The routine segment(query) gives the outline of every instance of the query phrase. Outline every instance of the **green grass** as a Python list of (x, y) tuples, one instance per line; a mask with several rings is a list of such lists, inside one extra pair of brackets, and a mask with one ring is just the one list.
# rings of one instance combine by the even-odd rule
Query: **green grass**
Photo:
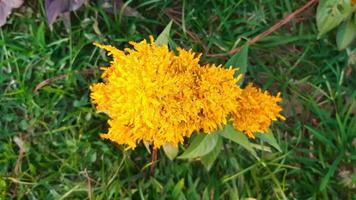
[[(111, 44), (121, 48), (128, 47), (128, 41), (145, 39), (150, 35), (157, 36), (173, 16), (180, 25), (173, 24), (170, 44), (203, 52), (203, 62), (223, 63), (230, 57), (212, 58), (209, 54), (224, 53), (268, 28), (285, 15), (301, 6), (304, 1), (278, 0), (258, 1), (178, 1), (167, 0), (163, 1), (132, 1), (129, 5), (137, 9), (143, 17), (110, 16), (94, 3), (72, 14), (72, 27), (67, 33), (61, 20), (56, 21), (52, 33), (47, 26), (42, 3), (27, 4), (24, 9), (13, 14), (6, 25), (0, 29), (0, 199), (88, 199), (91, 192), (93, 199), (243, 199), (249, 197), (259, 199), (355, 199), (356, 186), (355, 164), (356, 156), (356, 100), (355, 60), (355, 44), (348, 51), (337, 51), (332, 35), (317, 41), (314, 14), (310, 11), (256, 44), (250, 47), (248, 72), (245, 81), (252, 81), (257, 85), (274, 93), (282, 91), (284, 100), (284, 113), (287, 117), (286, 122), (275, 123), (272, 129), (283, 151), (258, 151), (260, 162), (238, 145), (227, 143), (211, 171), (207, 172), (199, 162), (180, 160), (171, 161), (159, 150), (154, 177), (147, 177), (150, 156), (142, 144), (134, 151), (124, 151), (123, 147), (100, 139), (99, 134), (107, 131), (106, 116), (96, 113), (88, 95), (89, 84), (100, 81), (99, 66), (107, 64), (109, 58), (92, 45), (93, 41)], [(35, 93), (34, 88), (45, 79), (62, 75), (67, 75), (64, 79), (53, 81)], [(16, 162), (19, 157), (20, 149), (16, 142), (20, 139), (24, 144), (25, 151), (17, 169)], [(93, 70), (94, 74), (81, 74), (76, 72), (89, 69)]]

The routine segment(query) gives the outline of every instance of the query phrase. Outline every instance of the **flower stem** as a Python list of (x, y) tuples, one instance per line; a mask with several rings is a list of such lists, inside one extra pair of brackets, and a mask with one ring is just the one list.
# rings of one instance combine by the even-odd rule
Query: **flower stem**
[(151, 161), (150, 172), (150, 176), (153, 176), (154, 174), (155, 163), (157, 159), (157, 149), (154, 147), (152, 147), (152, 152)]

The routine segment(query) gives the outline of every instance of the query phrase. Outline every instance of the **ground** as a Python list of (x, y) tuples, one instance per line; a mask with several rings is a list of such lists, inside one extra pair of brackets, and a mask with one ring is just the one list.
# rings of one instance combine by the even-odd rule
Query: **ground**
[[(0, 181), (0, 199), (206, 199), (242, 199), (246, 198), (267, 199), (353, 199), (355, 193), (356, 95), (355, 63), (356, 57), (355, 44), (346, 50), (338, 51), (335, 45), (333, 32), (318, 40), (315, 22), (315, 8), (309, 9), (300, 16), (254, 45), (250, 46), (248, 67), (245, 82), (253, 81), (255, 85), (270, 90), (272, 94), (282, 91), (285, 122), (274, 123), (272, 130), (283, 152), (274, 151), (257, 151), (262, 160), (259, 162), (240, 146), (227, 143), (210, 172), (206, 171), (200, 162), (183, 160), (170, 161), (160, 149), (153, 177), (147, 175), (151, 157), (142, 144), (133, 151), (124, 151), (124, 147), (100, 139), (99, 134), (107, 131), (106, 116), (96, 112), (89, 98), (89, 85), (100, 80), (99, 66), (107, 65), (109, 58), (91, 43), (98, 42), (110, 44), (120, 48), (128, 47), (128, 41), (137, 41), (158, 35), (173, 18), (170, 44), (203, 53), (202, 61), (223, 64), (231, 57), (227, 52), (267, 29), (289, 13), (303, 5), (306, 1), (277, 0), (261, 1), (179, 1), (167, 0), (163, 1), (127, 1), (127, 5), (136, 10), (135, 16), (124, 16), (131, 13), (120, 12), (115, 15), (108, 14), (98, 3), (92, 2), (71, 14), (71, 26), (67, 31), (60, 17), (53, 25), (52, 32), (47, 25), (44, 5), (40, 2), (25, 5), (13, 13), (5, 26), (0, 28)], [(213, 54), (226, 54), (215, 58)], [(35, 89), (40, 83), (45, 84), (40, 88)]]

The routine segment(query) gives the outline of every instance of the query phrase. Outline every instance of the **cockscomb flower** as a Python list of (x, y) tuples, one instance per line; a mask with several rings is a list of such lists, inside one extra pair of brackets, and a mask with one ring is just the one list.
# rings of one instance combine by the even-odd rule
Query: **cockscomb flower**
[[(240, 108), (245, 106), (256, 106), (253, 104), (245, 104), (248, 89), (242, 89), (236, 84), (241, 77), (234, 77), (235, 69), (212, 65), (199, 65), (200, 54), (178, 48), (176, 53), (169, 50), (167, 45), (157, 46), (151, 36), (150, 44), (145, 40), (138, 43), (130, 42), (133, 48), (127, 48), (122, 51), (108, 45), (94, 44), (97, 46), (108, 51), (113, 58), (109, 67), (104, 67), (102, 77), (104, 82), (91, 85), (91, 97), (98, 111), (105, 112), (109, 117), (109, 130), (107, 134), (102, 134), (101, 137), (125, 145), (129, 148), (135, 148), (138, 143), (144, 141), (158, 148), (165, 144), (170, 144), (176, 146), (181, 143), (194, 132), (201, 132), (210, 133), (223, 127), (229, 121), (229, 116), (233, 114), (234, 120), (245, 119), (244, 112), (256, 108)], [(274, 104), (275, 111), (271, 109), (266, 111), (276, 113), (268, 113), (260, 112), (264, 116), (268, 115), (266, 122), (258, 121), (262, 128), (250, 129), (244, 124), (234, 123), (236, 128), (248, 134), (252, 132), (265, 130), (264, 127), (268, 127), (275, 118), (272, 116), (279, 116), (280, 107), (276, 104), (280, 101), (273, 101), (268, 104)], [(249, 112), (246, 116), (250, 116)]]
[(280, 97), (280, 93), (276, 96), (271, 96), (267, 91), (263, 92), (259, 89), (252, 86), (252, 84), (248, 84), (243, 90), (237, 101), (236, 108), (232, 113), (232, 117), (233, 123), (234, 128), (247, 134), (250, 138), (254, 138), (254, 133), (259, 132), (264, 133), (268, 132), (268, 129), (272, 122), (278, 119), (285, 120), (285, 118), (279, 113), (283, 109), (277, 104), (283, 100)]

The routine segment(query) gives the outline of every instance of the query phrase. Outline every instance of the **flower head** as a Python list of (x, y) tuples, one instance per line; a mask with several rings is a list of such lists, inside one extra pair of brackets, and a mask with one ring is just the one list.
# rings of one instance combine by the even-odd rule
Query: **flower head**
[[(167, 45), (157, 46), (152, 37), (150, 44), (145, 40), (138, 42), (130, 42), (133, 48), (127, 48), (122, 51), (108, 45), (94, 44), (97, 46), (108, 51), (113, 58), (109, 67), (103, 67), (103, 82), (91, 85), (91, 97), (98, 111), (105, 112), (110, 118), (108, 122), (109, 130), (107, 134), (101, 134), (102, 138), (109, 139), (119, 144), (124, 144), (129, 148), (135, 148), (138, 142), (145, 141), (158, 148), (167, 143), (175, 145), (182, 143), (185, 137), (189, 137), (194, 132), (201, 132), (210, 133), (220, 128), (228, 122), (228, 118), (232, 114), (234, 118), (234, 124), (236, 128), (250, 134), (255, 131), (264, 131), (276, 117), (281, 109), (277, 106), (278, 101), (266, 94), (251, 90), (250, 86), (243, 90), (236, 84), (241, 77), (234, 78), (235, 69), (212, 65), (199, 65), (200, 55), (191, 51), (178, 48), (176, 53), (169, 50)], [(255, 119), (250, 113), (261, 108), (257, 106), (264, 100), (269, 100), (263, 104), (275, 105), (270, 109), (266, 109), (260, 112), (261, 116), (257, 125), (247, 124)], [(265, 99), (253, 99), (254, 102), (248, 102), (250, 98), (261, 98)], [(243, 119), (244, 123), (239, 121)]]
[(151, 38), (151, 45), (144, 41), (137, 43), (131, 42), (134, 48), (121, 51), (106, 45), (96, 45), (110, 52), (113, 58), (110, 67), (103, 68), (104, 72), (102, 76), (104, 83), (95, 84), (91, 86), (91, 96), (98, 110), (107, 113), (110, 118), (109, 123), (110, 127), (108, 134), (102, 134), (103, 138), (109, 139), (120, 144), (125, 144), (130, 148), (134, 148), (138, 142), (143, 141), (153, 144), (157, 148), (167, 143), (175, 145), (183, 141), (184, 137), (188, 137), (195, 131), (211, 132), (226, 123), (226, 117), (234, 106), (234, 100), (239, 94), (240, 89), (235, 87), (237, 79), (233, 77), (234, 69), (225, 70), (214, 65), (200, 66), (198, 62), (200, 57), (191, 51), (178, 49), (178, 54), (168, 50), (168, 46), (157, 46)]
[(276, 96), (271, 96), (267, 91), (263, 92), (259, 89), (255, 88), (250, 83), (242, 92), (237, 101), (236, 108), (232, 113), (232, 117), (233, 123), (234, 128), (247, 134), (249, 137), (254, 138), (254, 133), (259, 132), (263, 133), (267, 132), (269, 127), (273, 121), (280, 119), (284, 120), (285, 118), (279, 113), (283, 109), (277, 104), (283, 100), (280, 97), (280, 93)]

